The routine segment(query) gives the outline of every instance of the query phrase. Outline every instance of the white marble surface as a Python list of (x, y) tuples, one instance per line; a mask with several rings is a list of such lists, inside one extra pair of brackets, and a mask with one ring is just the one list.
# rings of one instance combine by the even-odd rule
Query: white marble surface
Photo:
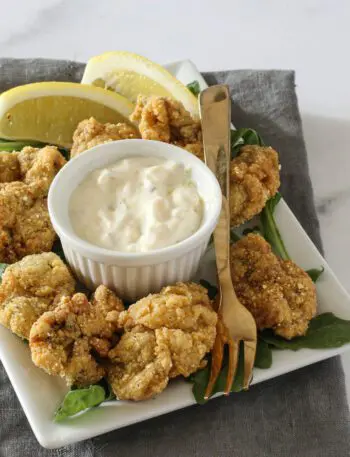
[[(98, 0), (14, 0), (7, 2), (0, 0), (2, 6), (0, 34), (0, 57), (37, 57), (65, 58), (86, 61), (89, 57), (107, 50), (122, 49), (131, 50), (160, 62), (166, 62), (188, 58), (192, 59), (200, 70), (251, 68), (291, 68), (297, 71), (297, 89), (303, 121), (311, 174), (327, 259), (345, 287), (350, 292), (350, 183), (349, 179), (350, 163), (349, 133), (350, 129), (350, 106), (348, 45), (350, 41), (350, 3), (346, 0), (297, 0), (293, 1), (229, 0), (147, 0)], [(350, 352), (343, 357), (348, 389), (350, 395)]]

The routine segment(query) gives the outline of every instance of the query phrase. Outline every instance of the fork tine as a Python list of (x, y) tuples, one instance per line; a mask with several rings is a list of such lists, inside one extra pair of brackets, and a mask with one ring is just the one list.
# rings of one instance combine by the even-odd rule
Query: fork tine
[(226, 383), (225, 391), (225, 395), (229, 395), (236, 372), (238, 363), (239, 342), (235, 341), (231, 338), (229, 337), (227, 341), (229, 351), (228, 362), (228, 369)]
[(256, 349), (257, 343), (256, 341), (244, 341), (244, 376), (243, 389), (247, 390), (249, 387), (252, 378), (252, 374), (255, 358)]
[(217, 379), (219, 374), (221, 370), (224, 351), (224, 344), (222, 332), (219, 330), (219, 326), (223, 324), (218, 322), (218, 329), (216, 337), (212, 351), (211, 366), (210, 376), (209, 381), (207, 385), (204, 397), (206, 401), (211, 395)]

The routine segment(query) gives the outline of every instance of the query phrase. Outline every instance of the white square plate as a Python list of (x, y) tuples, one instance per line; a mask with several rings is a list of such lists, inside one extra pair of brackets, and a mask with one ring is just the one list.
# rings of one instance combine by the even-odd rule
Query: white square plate
[[(190, 384), (180, 380), (171, 383), (169, 387), (155, 399), (139, 403), (125, 402), (110, 402), (61, 424), (54, 423), (52, 419), (55, 411), (67, 391), (67, 387), (61, 379), (47, 375), (32, 364), (28, 346), (0, 325), (0, 357), (35, 435), (41, 445), (48, 448), (56, 448), (79, 441), (194, 404)], [(350, 319), (350, 298), (302, 228), (284, 201), (281, 201), (276, 210), (276, 218), (286, 246), (294, 261), (305, 269), (314, 268), (323, 265), (326, 269), (317, 284), (319, 312), (331, 311), (341, 318)], [(274, 351), (272, 368), (265, 370), (254, 369), (254, 383), (258, 383), (341, 353), (349, 349), (350, 344), (341, 348), (326, 350)], [(185, 84), (198, 79), (203, 89), (207, 85), (194, 65), (188, 60), (167, 65), (167, 68), (180, 80)], [(209, 260), (202, 268), (199, 277), (212, 279), (213, 269), (213, 262)]]

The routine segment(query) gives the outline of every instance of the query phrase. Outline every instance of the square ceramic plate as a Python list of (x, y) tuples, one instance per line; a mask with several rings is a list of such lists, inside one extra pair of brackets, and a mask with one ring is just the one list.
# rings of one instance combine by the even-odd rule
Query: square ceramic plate
[[(61, 379), (49, 376), (32, 364), (28, 346), (0, 325), (0, 357), (35, 435), (41, 445), (48, 448), (57, 448), (166, 413), (195, 404), (191, 391), (191, 385), (179, 380), (172, 382), (166, 390), (155, 399), (139, 403), (125, 402), (110, 402), (61, 424), (54, 423), (52, 419), (55, 411), (67, 391), (67, 387)], [(323, 265), (326, 269), (317, 284), (319, 312), (333, 311), (339, 317), (350, 319), (350, 298), (289, 209), (285, 202), (281, 201), (276, 210), (276, 218), (287, 248), (293, 259), (297, 264), (306, 269)], [(254, 369), (254, 383), (258, 383), (341, 353), (349, 349), (350, 345), (337, 349), (326, 350), (274, 351), (272, 368), (265, 370)], [(195, 80), (199, 80), (203, 89), (207, 86), (195, 66), (189, 60), (171, 64), (166, 67), (185, 84)], [(211, 280), (215, 277), (215, 264), (211, 255), (203, 264), (199, 277)], [(206, 406), (201, 406), (204, 414)]]

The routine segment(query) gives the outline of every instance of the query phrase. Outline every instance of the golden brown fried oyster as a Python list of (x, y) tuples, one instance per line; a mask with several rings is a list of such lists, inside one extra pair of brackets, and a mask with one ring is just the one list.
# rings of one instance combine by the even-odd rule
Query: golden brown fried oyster
[(253, 145), (248, 145), (242, 147), (238, 156), (231, 161), (230, 180), (231, 187), (230, 192), (231, 225), (238, 226), (249, 220), (263, 209), (268, 199), (275, 195), (280, 185), (278, 153), (272, 148)]
[(124, 123), (112, 124), (110, 123), (102, 124), (92, 117), (89, 119), (85, 119), (79, 123), (73, 135), (73, 143), (71, 151), (71, 156), (72, 158), (85, 151), (97, 145), (117, 140), (139, 138), (141, 137), (134, 126)]
[(99, 286), (91, 303), (84, 294), (78, 293), (70, 297), (63, 297), (54, 309), (43, 314), (32, 326), (29, 341), (33, 363), (52, 375), (58, 375), (65, 379), (68, 385), (85, 386), (98, 382), (106, 373), (105, 365), (101, 363), (100, 358), (106, 357), (111, 347), (115, 342), (119, 312), (123, 309), (123, 304), (112, 292), (104, 286)]
[(306, 272), (297, 266), (294, 262), (281, 260), (273, 253), (270, 246), (261, 236), (254, 234), (249, 234), (231, 246), (231, 269), (233, 283), (238, 297), (244, 306), (249, 309), (256, 321), (258, 329), (272, 328), (276, 334), (288, 339), (304, 335), (307, 330), (309, 322), (315, 314), (317, 304), (315, 287), (311, 279)]
[(157, 340), (155, 332), (142, 327), (138, 326), (123, 334), (117, 346), (110, 351), (109, 356), (113, 363), (109, 370), (109, 380), (114, 392), (120, 400), (144, 400), (153, 397), (165, 389), (169, 380), (169, 373), (172, 366), (171, 356), (168, 347)]
[[(206, 353), (210, 351), (214, 343), (216, 331), (217, 314), (213, 311), (205, 287), (192, 283), (179, 283), (175, 285), (163, 288), (159, 294), (150, 295), (138, 301), (120, 314), (119, 324), (125, 327), (126, 331), (118, 345), (110, 353), (110, 357), (114, 363), (109, 372), (109, 379), (113, 389), (118, 398), (140, 400), (153, 396), (165, 388), (169, 379), (181, 375), (186, 377), (203, 366), (203, 359)], [(146, 354), (140, 355), (138, 348), (130, 352), (130, 346), (141, 347), (146, 343), (148, 347)]]
[(155, 96), (147, 98), (139, 95), (135, 110), (131, 116), (131, 120), (139, 123), (139, 128), (142, 138), (148, 140), (155, 140), (173, 144), (182, 147), (203, 160), (203, 149), (202, 142), (201, 125), (199, 119), (193, 119), (189, 112), (185, 110), (181, 102), (168, 98)]
[(13, 153), (2, 151), (0, 151), (0, 183), (15, 181), (21, 179), (19, 163), (17, 157), (17, 153)]
[(50, 252), (36, 255), (31, 255), (24, 258), (20, 261), (7, 267), (2, 277), (2, 281), (0, 287), (0, 323), (22, 338), (28, 339), (30, 330), (33, 323), (45, 312), (53, 308), (61, 298), (63, 296), (73, 294), (75, 286), (75, 281), (66, 266), (56, 254)]
[(56, 147), (47, 146), (41, 149), (26, 147), (19, 152), (5, 153), (0, 151), (0, 262), (12, 263), (27, 255), (50, 251), (56, 236), (49, 217), (47, 207), (47, 196), (50, 184), (58, 171), (66, 162)]

